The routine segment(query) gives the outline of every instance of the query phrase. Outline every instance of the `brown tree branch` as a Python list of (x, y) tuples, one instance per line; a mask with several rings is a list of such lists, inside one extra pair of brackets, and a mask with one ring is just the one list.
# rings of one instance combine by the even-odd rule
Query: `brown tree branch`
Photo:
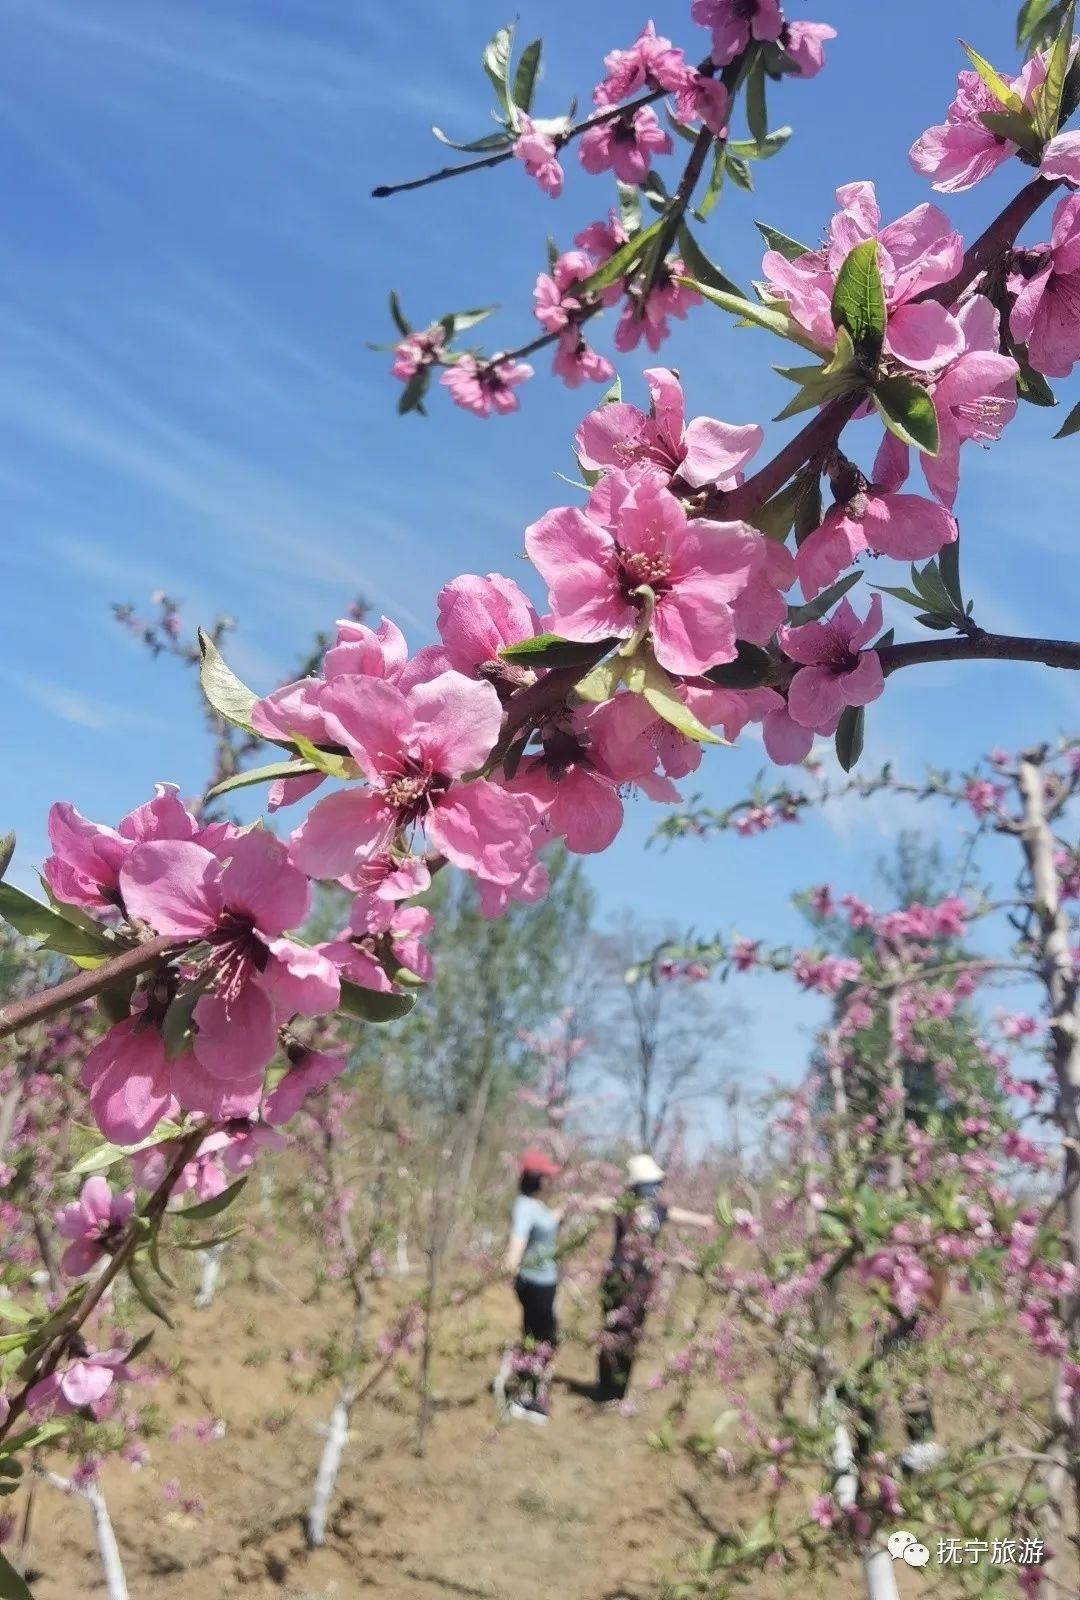
[(0, 1038), (4, 1038), (94, 997), (114, 983), (147, 972), (192, 941), (161, 935), (123, 952), (94, 968), (82, 971), (50, 988), (14, 1001), (0, 1009)]

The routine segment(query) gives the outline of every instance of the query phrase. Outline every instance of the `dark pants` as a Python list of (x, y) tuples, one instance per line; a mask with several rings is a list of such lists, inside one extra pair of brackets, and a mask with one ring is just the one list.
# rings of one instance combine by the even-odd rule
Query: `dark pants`
[(522, 1308), (523, 1320), (523, 1339), (554, 1346), (558, 1343), (558, 1331), (554, 1305), (557, 1286), (537, 1284), (518, 1276), (515, 1280), (515, 1290)]
[(635, 1358), (642, 1340), (653, 1285), (651, 1277), (643, 1274), (628, 1278), (618, 1271), (610, 1269), (601, 1286), (601, 1302), (604, 1318), (602, 1341), (598, 1356), (597, 1400), (603, 1402), (625, 1399)]

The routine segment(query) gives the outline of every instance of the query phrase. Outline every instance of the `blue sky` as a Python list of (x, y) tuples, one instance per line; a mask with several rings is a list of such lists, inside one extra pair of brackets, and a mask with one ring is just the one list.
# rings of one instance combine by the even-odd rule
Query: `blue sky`
[[(510, 8), (480, 0), (386, 6), (322, 0), (0, 0), (0, 146), (5, 212), (0, 238), (0, 514), (5, 532), (3, 825), (18, 829), (22, 882), (43, 854), (49, 801), (67, 796), (89, 815), (112, 821), (163, 778), (195, 791), (208, 761), (191, 683), (171, 662), (149, 660), (111, 618), (108, 605), (162, 587), (183, 598), (191, 623), (228, 611), (242, 623), (231, 658), (254, 686), (268, 689), (355, 592), (398, 618), (416, 647), (428, 640), (435, 590), (459, 571), (503, 570), (523, 579), (522, 529), (563, 494), (570, 436), (588, 403), (543, 373), (515, 418), (482, 423), (435, 399), (431, 421), (397, 417), (385, 360), (364, 345), (389, 336), (385, 293), (395, 285), (415, 322), (461, 306), (502, 302), (489, 342), (513, 345), (531, 336), (530, 289), (550, 230), (563, 242), (609, 203), (607, 186), (571, 167), (565, 198), (553, 204), (514, 165), (395, 200), (371, 201), (369, 188), (441, 165), (430, 121), (466, 139), (486, 130), (490, 98), (478, 51)], [(837, 183), (874, 176), (887, 216), (929, 197), (905, 151), (950, 99), (962, 34), (1003, 67), (1012, 64), (1011, 8), (967, 0), (888, 7), (852, 0), (793, 1), (790, 14), (831, 21), (840, 31), (822, 77), (771, 91), (771, 121), (796, 127), (782, 156), (758, 167), (755, 195), (727, 189), (703, 237), (715, 260), (745, 283), (760, 257), (753, 218), (813, 242), (821, 233)], [(637, 801), (621, 843), (591, 869), (605, 908), (684, 924), (787, 936), (786, 888), (824, 878), (864, 891), (895, 828), (913, 820), (932, 833), (930, 812), (858, 806), (766, 839), (641, 851), (655, 814)], [(994, 454), (969, 453), (959, 506), (965, 574), (980, 622), (1020, 632), (1069, 633), (1078, 607), (1070, 519), (1076, 441), (1051, 442), (1047, 415), (1027, 408)], [(868, 755), (912, 771), (1075, 726), (1079, 687), (1062, 675), (1025, 667), (968, 666), (900, 674), (869, 719)], [(682, 372), (692, 410), (741, 422), (771, 417), (788, 397), (768, 364), (788, 359), (776, 343), (703, 308), (663, 352)], [(612, 0), (575, 8), (522, 2), (521, 36), (548, 38), (540, 114), (586, 99), (607, 48), (629, 42), (645, 17)], [(779, 989), (754, 993), (745, 1053), (756, 1071), (792, 1072), (818, 1008)], [(701, 787), (716, 804), (741, 791), (761, 760), (753, 745), (708, 756)], [(1006, 168), (949, 207), (957, 227), (973, 235), (1013, 191), (1021, 172)], [(654, 6), (656, 25), (694, 51), (705, 44), (682, 2)], [(622, 358), (624, 387), (640, 399), (642, 360)]]

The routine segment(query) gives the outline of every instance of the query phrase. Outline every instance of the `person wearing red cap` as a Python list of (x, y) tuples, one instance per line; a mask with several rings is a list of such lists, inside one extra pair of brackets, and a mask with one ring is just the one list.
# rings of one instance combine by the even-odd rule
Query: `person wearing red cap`
[(510, 1416), (543, 1425), (548, 1421), (547, 1372), (558, 1338), (555, 1302), (557, 1285), (556, 1242), (564, 1208), (549, 1208), (541, 1198), (546, 1180), (559, 1174), (563, 1169), (541, 1150), (532, 1147), (523, 1153), (520, 1163), (519, 1191), (513, 1206), (509, 1241), (503, 1265), (513, 1281), (522, 1312), (522, 1348), (519, 1366), (523, 1399), (508, 1402)]

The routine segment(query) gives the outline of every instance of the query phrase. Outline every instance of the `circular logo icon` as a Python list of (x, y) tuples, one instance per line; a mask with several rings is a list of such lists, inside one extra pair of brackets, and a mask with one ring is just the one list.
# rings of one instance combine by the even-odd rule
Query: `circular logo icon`
[(903, 1552), (903, 1559), (910, 1567), (923, 1567), (929, 1562), (930, 1554), (929, 1548), (919, 1542), (914, 1542), (907, 1545)]
[(915, 1536), (907, 1530), (897, 1530), (890, 1535), (887, 1542), (887, 1548), (891, 1556), (895, 1559), (900, 1559), (908, 1547), (917, 1543)]

